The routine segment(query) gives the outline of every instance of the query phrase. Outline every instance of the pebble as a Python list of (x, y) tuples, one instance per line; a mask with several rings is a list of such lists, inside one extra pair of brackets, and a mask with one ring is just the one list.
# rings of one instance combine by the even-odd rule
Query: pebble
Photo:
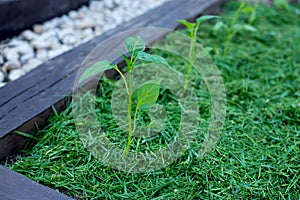
[(7, 60), (17, 60), (19, 59), (19, 55), (17, 50), (15, 48), (11, 48), (9, 49), (5, 49), (4, 52), (5, 56)]
[(21, 68), (21, 65), (19, 61), (7, 61), (2, 68), (3, 72), (6, 74), (7, 74), (11, 71), (15, 69), (17, 69)]
[(90, 28), (89, 29), (85, 29), (82, 33), (82, 38), (81, 36), (82, 40), (87, 40), (85, 39), (89, 40), (93, 38), (94, 36), (93, 30)]
[(60, 48), (62, 44), (59, 42), (57, 38), (54, 38), (49, 41), (50, 43), (49, 49), (50, 48), (51, 49), (56, 49)]
[(4, 63), (4, 60), (1, 54), (0, 56), (0, 65)]
[(71, 49), (72, 48), (90, 40), (96, 36), (101, 34), (105, 31), (112, 29), (130, 19), (169, 0), (141, 0), (137, 1), (127, 0), (90, 0), (89, 6), (83, 6), (76, 11), (74, 10), (70, 11), (66, 14), (60, 17), (56, 17), (41, 24), (37, 24), (33, 25), (32, 30), (25, 30), (19, 35), (7, 41), (2, 42), (1, 47), (3, 50), (0, 55), (0, 71), (11, 80), (14, 80), (25, 73), (30, 71), (35, 68), (43, 62), (47, 60), (55, 57)]
[(42, 64), (42, 60), (36, 59), (30, 59), (32, 60), (28, 60), (30, 61), (24, 65), (22, 69), (26, 72), (28, 72), (34, 69), (41, 64)]
[(25, 30), (21, 35), (24, 39), (30, 41), (34, 39), (38, 38), (38, 35), (30, 30)]
[(38, 51), (37, 49), (36, 58), (37, 58), (44, 61), (48, 58), (48, 51), (45, 49), (39, 49)]
[(44, 31), (44, 26), (39, 24), (35, 24), (33, 27), (33, 31), (38, 34), (42, 34)]
[(0, 82), (0, 88), (6, 85), (6, 83), (4, 82)]
[(93, 23), (92, 19), (88, 18), (84, 18), (84, 19), (77, 21), (77, 27), (81, 28), (79, 29), (84, 29), (93, 27), (94, 23)]
[(8, 79), (11, 81), (13, 81), (19, 78), (25, 74), (25, 71), (22, 69), (15, 69), (11, 71), (8, 75)]
[(73, 47), (68, 46), (64, 45), (66, 46), (62, 46), (60, 49), (52, 50), (49, 51), (48, 54), (49, 59), (53, 58), (71, 49)]
[(32, 52), (28, 53), (27, 53), (21, 56), (20, 61), (23, 63), (25, 63), (30, 59), (34, 57), (34, 53)]
[(61, 29), (73, 29), (74, 27), (74, 23), (72, 21), (69, 21), (62, 23), (60, 26)]
[(75, 36), (71, 35), (66, 35), (63, 39), (62, 37), (62, 42), (67, 45), (75, 46), (75, 45), (77, 42), (77, 38)]
[(35, 49), (40, 49), (47, 48), (51, 45), (50, 44), (48, 40), (40, 39), (40, 38), (36, 40), (35, 40), (31, 43), (32, 45)]
[(22, 55), (26, 54), (31, 53), (33, 54), (34, 52), (33, 48), (29, 43), (24, 41), (25, 42), (18, 43), (20, 44), (15, 47), (17, 52)]
[(75, 19), (78, 17), (78, 13), (75, 11), (73, 10), (69, 12), (68, 15), (70, 18)]
[(67, 29), (64, 29), (58, 33), (58, 37), (59, 39), (63, 39), (65, 36), (69, 35), (73, 35), (74, 34), (74, 30), (70, 28), (65, 28)]
[(5, 78), (5, 74), (4, 73), (0, 71), (0, 82), (3, 82)]

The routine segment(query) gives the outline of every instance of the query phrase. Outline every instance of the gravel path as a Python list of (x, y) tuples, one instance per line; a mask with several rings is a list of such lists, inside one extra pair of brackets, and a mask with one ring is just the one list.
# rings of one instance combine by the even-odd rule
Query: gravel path
[(7, 41), (0, 42), (0, 87), (4, 86), (8, 81), (12, 81), (17, 79), (38, 66), (45, 61), (57, 56), (103, 33), (103, 32), (113, 28), (149, 10), (162, 4), (169, 0), (91, 0), (89, 6), (84, 6), (75, 11), (75, 10), (70, 11), (68, 14), (54, 18), (41, 24), (35, 24), (31, 30), (25, 30), (19, 35)]

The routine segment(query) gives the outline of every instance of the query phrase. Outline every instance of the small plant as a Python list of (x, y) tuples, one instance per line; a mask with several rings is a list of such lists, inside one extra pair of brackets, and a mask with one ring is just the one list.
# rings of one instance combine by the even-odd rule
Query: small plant
[[(224, 55), (227, 56), (229, 52), (230, 44), (230, 43), (235, 35), (240, 31), (245, 30), (253, 32), (256, 32), (257, 30), (256, 28), (251, 25), (254, 21), (256, 18), (256, 12), (259, 1), (257, 0), (254, 6), (247, 5), (247, 0), (243, 0), (240, 4), (231, 21), (229, 25), (224, 24), (223, 22), (219, 22), (214, 26), (214, 30), (217, 31), (222, 28), (226, 28), (225, 29), (227, 32), (227, 34), (225, 46)], [(246, 12), (251, 13), (251, 14), (248, 20), (248, 24), (242, 24), (244, 25), (238, 24), (237, 23), (237, 19), (238, 21), (240, 15), (242, 12)]]
[(187, 89), (187, 85), (188, 87), (190, 73), (195, 61), (195, 51), (197, 34), (200, 26), (202, 22), (206, 21), (211, 19), (218, 18), (218, 16), (206, 15), (198, 18), (197, 18), (195, 23), (191, 23), (185, 20), (176, 20), (183, 25), (188, 28), (189, 32), (189, 35), (188, 35), (191, 39), (189, 54), (189, 64), (186, 72), (185, 79), (185, 83), (184, 87), (183, 94), (184, 95)]
[(298, 15), (300, 14), (300, 10), (292, 6), (291, 5), (288, 0), (274, 0), (274, 4), (275, 8), (279, 9), (277, 10), (289, 11), (293, 12)]
[[(139, 87), (136, 91), (133, 91), (133, 77), (132, 73), (138, 61), (142, 60), (147, 62), (163, 64), (168, 66), (168, 62), (162, 57), (157, 55), (153, 55), (145, 52), (145, 44), (143, 40), (140, 36), (130, 36), (125, 41), (125, 46), (130, 55), (129, 59), (124, 53), (122, 56), (125, 61), (127, 65), (127, 73), (128, 77), (126, 80), (125, 76), (118, 67), (119, 66), (113, 64), (106, 60), (101, 61), (96, 63), (90, 67), (86, 69), (80, 78), (79, 84), (85, 80), (103, 71), (111, 69), (115, 69), (120, 75), (124, 83), (126, 89), (128, 104), (127, 116), (128, 126), (128, 135), (127, 144), (124, 151), (126, 157), (128, 154), (132, 137), (136, 129), (136, 125), (137, 115), (140, 109), (152, 107), (156, 102), (158, 98), (160, 90), (160, 84), (156, 83), (148, 82)], [(131, 115), (133, 110), (133, 97), (136, 97), (137, 101), (137, 104), (134, 110), (134, 115), (133, 120)]]

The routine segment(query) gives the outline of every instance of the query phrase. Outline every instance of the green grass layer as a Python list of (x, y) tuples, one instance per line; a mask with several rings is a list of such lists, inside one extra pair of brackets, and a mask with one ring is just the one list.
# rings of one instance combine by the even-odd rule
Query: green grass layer
[[(49, 119), (47, 127), (36, 132), (37, 144), (25, 152), (26, 156), (18, 158), (14, 165), (4, 164), (8, 167), (38, 182), (78, 199), (181, 199), (300, 199), (300, 101), (300, 16), (291, 11), (282, 11), (267, 7), (259, 6), (256, 19), (253, 25), (259, 30), (255, 34), (243, 30), (234, 38), (230, 47), (230, 54), (226, 57), (222, 56), (227, 32), (221, 30), (217, 32), (213, 31), (213, 24), (206, 24), (200, 27), (199, 42), (204, 46), (213, 48), (211, 54), (219, 69), (224, 79), (227, 95), (227, 115), (223, 132), (214, 151), (202, 159), (196, 159), (194, 148), (190, 150), (168, 167), (157, 171), (143, 174), (129, 174), (109, 168), (93, 157), (83, 146), (75, 130), (70, 106), (61, 113), (52, 115)], [(112, 87), (109, 82), (99, 89), (104, 96), (98, 99), (99, 119), (105, 121), (104, 128), (114, 133), (115, 123), (111, 114), (109, 102)], [(204, 125), (209, 118), (209, 100), (205, 87), (197, 95), (204, 98), (200, 107)], [(167, 130), (155, 140), (159, 144), (168, 141), (172, 136), (172, 131), (179, 127), (169, 125)], [(225, 11), (222, 21), (227, 21), (233, 14), (232, 10), (236, 9), (237, 4), (230, 4)], [(169, 45), (176, 39), (169, 35), (161, 45)], [(112, 139), (126, 138), (126, 134), (120, 131), (119, 135), (111, 135)], [(245, 23), (248, 15), (243, 13), (238, 23)], [(193, 84), (197, 85), (199, 80), (195, 77)], [(167, 101), (160, 98), (162, 103)], [(137, 145), (137, 141), (132, 145)]]

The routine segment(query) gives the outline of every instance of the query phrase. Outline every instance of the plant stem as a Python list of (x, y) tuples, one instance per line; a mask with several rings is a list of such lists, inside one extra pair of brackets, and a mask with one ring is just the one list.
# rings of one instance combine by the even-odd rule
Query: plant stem
[(137, 109), (136, 109), (134, 118), (133, 122), (134, 124), (134, 128), (132, 128), (132, 120), (131, 116), (132, 108), (132, 94), (133, 96), (132, 86), (133, 82), (132, 71), (136, 62), (137, 62), (137, 58), (135, 58), (131, 57), (130, 61), (128, 64), (128, 70), (129, 68), (128, 76), (129, 80), (128, 95), (128, 131), (128, 135), (127, 144), (125, 148), (125, 157), (127, 157), (129, 150), (133, 134), (135, 130), (136, 125), (135, 124)]
[(191, 32), (191, 41), (189, 55), (189, 63), (185, 78), (185, 83), (182, 96), (184, 96), (186, 92), (189, 81), (189, 79), (190, 73), (194, 63), (195, 55), (195, 48), (196, 40), (195, 42), (197, 32), (199, 27), (199, 24), (198, 24), (195, 29)]
[(114, 69), (120, 74), (123, 80), (126, 90), (128, 97), (129, 95), (129, 91), (128, 87), (127, 82), (124, 75), (119, 69), (117, 65), (115, 65)]
[(233, 38), (234, 32), (233, 33), (234, 26), (236, 23), (239, 17), (240, 13), (244, 7), (246, 3), (247, 0), (243, 0), (243, 1), (240, 5), (233, 18), (228, 29), (227, 30), (227, 35), (226, 44), (225, 48), (224, 55), (227, 56), (229, 52), (229, 45), (232, 38)]
[(131, 141), (133, 133), (132, 128), (132, 120), (131, 116), (132, 108), (132, 74), (130, 70), (129, 72), (129, 85), (128, 102), (128, 111), (127, 115), (128, 119), (128, 135), (127, 144), (125, 150), (125, 156), (129, 155), (128, 154)]

